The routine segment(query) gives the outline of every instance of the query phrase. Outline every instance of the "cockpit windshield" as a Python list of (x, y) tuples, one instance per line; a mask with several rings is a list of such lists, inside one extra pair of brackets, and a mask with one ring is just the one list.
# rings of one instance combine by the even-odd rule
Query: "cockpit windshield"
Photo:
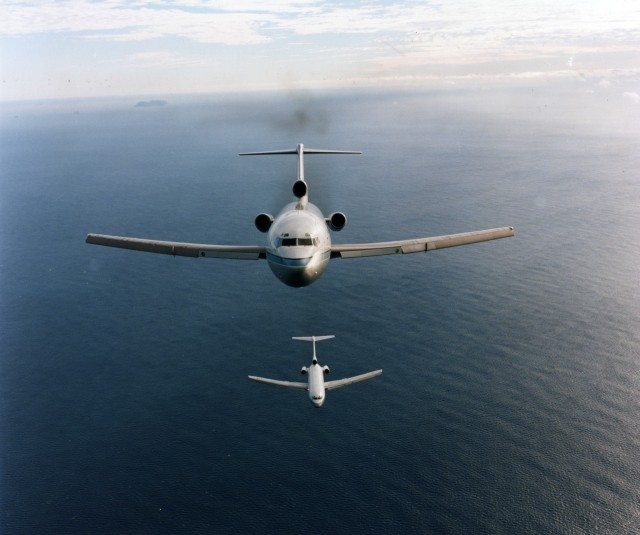
[(276, 246), (279, 247), (283, 246), (287, 247), (298, 246), (319, 246), (319, 239), (316, 237), (293, 238), (291, 237), (278, 237), (276, 241)]

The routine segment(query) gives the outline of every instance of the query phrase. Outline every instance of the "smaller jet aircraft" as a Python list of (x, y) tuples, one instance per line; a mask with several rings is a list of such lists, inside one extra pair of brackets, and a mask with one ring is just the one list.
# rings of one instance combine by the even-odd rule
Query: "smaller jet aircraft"
[(293, 382), (276, 380), (253, 376), (247, 376), (250, 380), (281, 387), (308, 391), (311, 402), (317, 407), (321, 407), (325, 400), (325, 391), (336, 389), (373, 378), (382, 374), (382, 369), (373, 371), (352, 377), (325, 382), (324, 375), (330, 371), (328, 366), (321, 366), (318, 362), (316, 355), (316, 342), (318, 341), (335, 338), (333, 334), (325, 336), (297, 337), (291, 337), (295, 340), (310, 341), (313, 343), (313, 353), (312, 362), (310, 367), (303, 366), (301, 370), (302, 375), (308, 375), (308, 382)]

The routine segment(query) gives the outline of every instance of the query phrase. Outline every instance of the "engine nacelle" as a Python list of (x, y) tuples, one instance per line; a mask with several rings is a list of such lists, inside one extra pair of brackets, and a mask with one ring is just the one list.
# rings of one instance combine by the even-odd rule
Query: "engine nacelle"
[(347, 219), (345, 215), (341, 212), (334, 212), (328, 217), (326, 219), (327, 224), (332, 231), (339, 231), (343, 229), (347, 223)]
[(303, 366), (301, 370), (301, 374), (304, 375), (306, 375), (308, 372), (308, 368), (304, 366)]
[(306, 182), (302, 180), (297, 180), (293, 185), (292, 189), (294, 196), (300, 199), (306, 195), (307, 195), (308, 188)]
[(274, 220), (273, 216), (269, 214), (263, 213), (259, 213), (256, 217), (254, 222), (257, 229), (261, 232), (266, 233), (269, 229)]
[(323, 373), (326, 374), (330, 373), (330, 369), (329, 367), (325, 365), (323, 368)]

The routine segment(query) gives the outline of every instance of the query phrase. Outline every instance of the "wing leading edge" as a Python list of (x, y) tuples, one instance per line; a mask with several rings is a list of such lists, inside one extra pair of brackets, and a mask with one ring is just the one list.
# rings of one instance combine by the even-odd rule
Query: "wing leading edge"
[(325, 390), (331, 390), (347, 386), (367, 380), (378, 376), (382, 374), (383, 370), (379, 369), (374, 371), (368, 372), (357, 376), (330, 381), (324, 382)]
[(353, 244), (333, 244), (331, 248), (331, 258), (350, 258), (396, 254), (405, 254), (428, 251), (515, 236), (514, 227), (501, 227), (497, 228), (456, 234), (397, 241)]
[(224, 258), (231, 259), (254, 260), (266, 257), (266, 248), (261, 246), (214, 245), (163, 241), (96, 234), (87, 234), (86, 243), (147, 252), (178, 256), (193, 257)]
[(308, 383), (283, 381), (277, 380), (254, 376), (248, 376), (249, 379), (253, 381), (271, 385), (281, 387), (293, 389), (304, 390), (308, 390)]
[[(334, 244), (331, 248), (331, 258), (350, 258), (422, 252), (515, 236), (513, 226), (490, 229), (456, 234), (396, 241), (352, 244)], [(140, 251), (178, 256), (254, 260), (266, 258), (266, 247), (262, 246), (226, 245), (217, 245), (164, 241), (97, 234), (87, 234), (86, 243)]]

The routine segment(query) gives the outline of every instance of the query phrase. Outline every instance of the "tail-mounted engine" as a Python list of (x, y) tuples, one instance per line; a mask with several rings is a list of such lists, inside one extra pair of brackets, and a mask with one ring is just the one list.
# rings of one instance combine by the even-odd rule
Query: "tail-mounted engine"
[(326, 376), (326, 374), (330, 373), (330, 369), (328, 365), (327, 367), (326, 364), (323, 368), (323, 372)]
[(294, 196), (299, 199), (307, 195), (308, 190), (308, 186), (304, 180), (298, 180), (293, 184), (292, 189)]
[(261, 232), (266, 233), (269, 229), (274, 220), (273, 216), (269, 214), (263, 213), (259, 213), (256, 217), (254, 222), (257, 229)]
[(346, 216), (340, 212), (334, 212), (328, 217), (326, 219), (327, 224), (332, 231), (340, 231), (345, 227), (347, 220)]
[(304, 366), (301, 368), (301, 372), (299, 372), (303, 375), (306, 375), (308, 372), (308, 368)]

